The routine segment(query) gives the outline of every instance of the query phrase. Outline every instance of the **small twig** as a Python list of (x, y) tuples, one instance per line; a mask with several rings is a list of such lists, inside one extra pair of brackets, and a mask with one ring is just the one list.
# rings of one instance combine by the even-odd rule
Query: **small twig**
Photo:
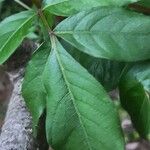
[(28, 10), (31, 10), (31, 8), (19, 0), (13, 0), (24, 8)]

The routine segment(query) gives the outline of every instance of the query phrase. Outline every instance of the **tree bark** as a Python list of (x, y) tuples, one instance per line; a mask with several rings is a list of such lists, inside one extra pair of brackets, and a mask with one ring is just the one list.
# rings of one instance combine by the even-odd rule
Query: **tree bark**
[(25, 103), (21, 95), (21, 87), (23, 78), (22, 71), (19, 71), (18, 75), (14, 78), (14, 89), (9, 103), (7, 112), (3, 127), (2, 128), (0, 138), (0, 150), (32, 150), (36, 149), (35, 142), (35, 141), (32, 135), (31, 120), (32, 120), (30, 114), (27, 109), (25, 105)]

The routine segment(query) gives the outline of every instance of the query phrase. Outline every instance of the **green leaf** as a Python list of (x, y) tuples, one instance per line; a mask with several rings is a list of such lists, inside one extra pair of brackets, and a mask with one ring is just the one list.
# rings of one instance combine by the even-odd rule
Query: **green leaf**
[(120, 97), (122, 105), (128, 112), (130, 115), (134, 125), (137, 130), (141, 136), (146, 138), (150, 139), (150, 63), (148, 62), (146, 62), (135, 66), (121, 79), (120, 84)]
[(140, 14), (133, 12), (128, 11), (120, 8), (100, 7), (102, 8), (96, 8), (85, 12), (81, 12), (74, 16), (70, 17), (63, 21), (57, 26), (55, 30), (55, 34), (56, 34), (76, 47), (80, 50), (86, 53), (95, 57), (105, 58), (113, 60), (126, 61), (132, 61), (145, 60), (150, 58), (150, 43), (149, 45), (150, 37), (150, 33), (147, 31), (150, 31), (150, 17)]
[(90, 9), (94, 7), (103, 6), (120, 6), (135, 2), (139, 1), (137, 0), (47, 0), (45, 1), (45, 5), (46, 7), (44, 9), (49, 11), (50, 12), (59, 16), (67, 16), (72, 15), (78, 12), (85, 10)]
[[(85, 68), (87, 68), (92, 75), (102, 84), (107, 91), (109, 91), (113, 90), (118, 87), (119, 80), (126, 65), (127, 64), (119, 62), (113, 61), (111, 61), (102, 59), (90, 58), (89, 56), (89, 61), (86, 65), (85, 63)], [(85, 60), (86, 62), (86, 59)]]
[(61, 40), (61, 42), (66, 50), (72, 55), (72, 57), (76, 59), (83, 67), (87, 69), (89, 73), (93, 75), (104, 87), (107, 92), (108, 90), (108, 92), (117, 88), (120, 78), (121, 77), (124, 70), (128, 64), (126, 63), (114, 61), (112, 61), (104, 59), (96, 58), (88, 55), (80, 51), (69, 44), (63, 40)]
[(55, 22), (55, 16), (48, 11), (46, 9), (44, 12), (44, 15), (48, 23), (49, 27), (53, 28), (52, 27), (54, 26)]
[(109, 98), (107, 94), (99, 83), (82, 67), (69, 55), (55, 38), (53, 38), (51, 54), (46, 65), (43, 78), (44, 84), (48, 94), (47, 100), (46, 125), (47, 138), (50, 145), (56, 150), (101, 150), (99, 149), (107, 150), (111, 150), (113, 146), (115, 150), (124, 150), (124, 142), (121, 131), (118, 117), (116, 109), (113, 103)]
[(33, 21), (35, 16), (34, 12), (30, 11), (26, 11), (14, 15), (7, 18), (0, 23), (0, 64), (4, 63), (10, 56), (21, 43), (24, 38), (29, 32), (29, 30), (32, 26)]
[(32, 58), (27, 67), (23, 84), (22, 90), (24, 99), (32, 115), (33, 121), (33, 126), (34, 132), (36, 135), (36, 130), (38, 123), (40, 117), (43, 112), (44, 108), (45, 110), (46, 92), (44, 86), (42, 82), (42, 76), (44, 68), (50, 52), (50, 46), (45, 43), (43, 43), (37, 50), (33, 55)]

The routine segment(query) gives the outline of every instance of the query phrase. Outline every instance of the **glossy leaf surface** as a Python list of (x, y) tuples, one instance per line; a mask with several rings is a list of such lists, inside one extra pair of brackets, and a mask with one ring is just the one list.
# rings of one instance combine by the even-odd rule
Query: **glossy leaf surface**
[(81, 12), (74, 16), (70, 17), (63, 21), (55, 28), (55, 33), (59, 36), (70, 43), (74, 46), (78, 48), (78, 49), (95, 57), (105, 58), (113, 60), (126, 61), (132, 61), (145, 60), (150, 58), (150, 43), (149, 45), (150, 37), (150, 33), (147, 31), (150, 31), (150, 17), (123, 9), (106, 7), (95, 8), (85, 12)]
[(113, 146), (115, 150), (124, 150), (124, 142), (123, 140), (118, 117), (116, 109), (114, 105), (101, 85), (82, 67), (67, 53), (57, 40), (58, 39), (53, 38), (53, 44), (51, 54), (47, 62), (44, 73), (43, 78), (44, 84), (48, 95), (47, 98), (47, 106), (46, 129), (48, 141), (51, 146), (56, 150), (92, 150), (111, 150)]

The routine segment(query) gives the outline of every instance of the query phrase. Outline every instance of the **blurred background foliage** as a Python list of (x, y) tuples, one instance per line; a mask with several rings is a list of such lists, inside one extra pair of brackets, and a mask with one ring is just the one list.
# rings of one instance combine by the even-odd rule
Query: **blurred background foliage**
[[(0, 20), (2, 20), (6, 17), (21, 11), (25, 10), (26, 9), (22, 7), (16, 2), (18, 1), (12, 0), (0, 0)], [(23, 2), (30, 7), (32, 7), (32, 5), (31, 0), (25, 0), (21, 1)]]

